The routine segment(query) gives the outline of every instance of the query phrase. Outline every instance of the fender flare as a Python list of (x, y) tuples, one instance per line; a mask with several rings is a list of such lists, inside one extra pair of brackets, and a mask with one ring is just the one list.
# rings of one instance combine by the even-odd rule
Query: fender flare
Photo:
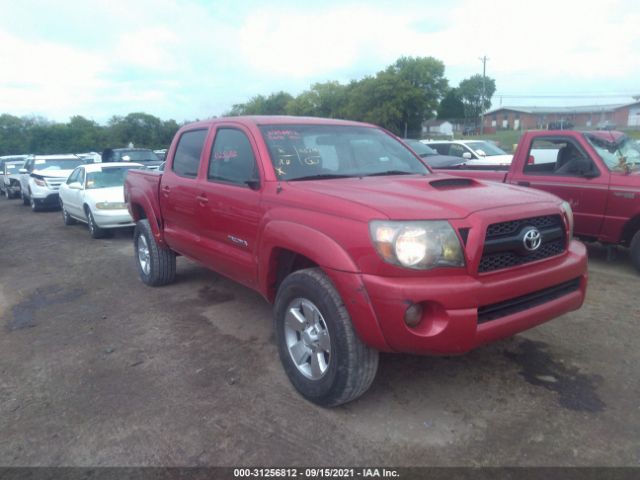
[(276, 269), (274, 250), (285, 249), (307, 257), (323, 269), (333, 282), (350, 314), (353, 327), (362, 341), (374, 349), (385, 351), (391, 351), (380, 328), (379, 321), (367, 294), (360, 275), (360, 269), (348, 254), (335, 240), (323, 233), (308, 226), (284, 220), (274, 220), (267, 224), (262, 235), (258, 268), (258, 277), (259, 289), (268, 301), (273, 302), (275, 294), (272, 288)]

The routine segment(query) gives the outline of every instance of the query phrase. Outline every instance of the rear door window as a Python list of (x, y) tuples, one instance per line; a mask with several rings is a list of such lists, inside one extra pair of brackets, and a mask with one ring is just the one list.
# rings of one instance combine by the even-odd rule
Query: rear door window
[(181, 177), (196, 178), (198, 173), (201, 155), (207, 135), (207, 129), (185, 131), (181, 136), (178, 143), (172, 164), (172, 171)]

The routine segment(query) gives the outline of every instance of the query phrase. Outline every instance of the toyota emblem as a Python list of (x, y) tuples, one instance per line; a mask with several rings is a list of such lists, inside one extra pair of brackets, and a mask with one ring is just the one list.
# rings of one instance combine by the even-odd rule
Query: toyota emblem
[(537, 250), (540, 246), (542, 242), (542, 237), (540, 231), (534, 227), (532, 227), (525, 232), (523, 239), (523, 243), (526, 250), (532, 252)]

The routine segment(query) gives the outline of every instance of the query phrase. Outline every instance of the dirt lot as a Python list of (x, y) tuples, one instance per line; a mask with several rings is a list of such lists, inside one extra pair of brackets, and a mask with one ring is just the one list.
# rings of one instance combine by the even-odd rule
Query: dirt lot
[(383, 354), (375, 385), (362, 399), (330, 411), (305, 402), (291, 387), (280, 366), (271, 332), (271, 307), (258, 295), (180, 257), (176, 284), (155, 290), (140, 283), (133, 260), (131, 229), (105, 240), (91, 240), (84, 225), (64, 226), (59, 212), (33, 213), (18, 201), (1, 198), (0, 211), (0, 465), (184, 465), (418, 465), (640, 465), (640, 398), (638, 332), (640, 324), (639, 276), (632, 271), (625, 251), (612, 263), (605, 263), (602, 248), (591, 247), (590, 286), (586, 305), (580, 310), (521, 335), (460, 357), (444, 359)]

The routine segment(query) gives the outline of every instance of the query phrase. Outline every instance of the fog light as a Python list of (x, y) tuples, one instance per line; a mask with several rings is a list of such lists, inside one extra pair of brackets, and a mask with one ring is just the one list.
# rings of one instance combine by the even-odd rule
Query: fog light
[(416, 327), (420, 322), (422, 318), (423, 309), (421, 304), (413, 304), (408, 307), (405, 313), (404, 318), (405, 323), (410, 327)]

